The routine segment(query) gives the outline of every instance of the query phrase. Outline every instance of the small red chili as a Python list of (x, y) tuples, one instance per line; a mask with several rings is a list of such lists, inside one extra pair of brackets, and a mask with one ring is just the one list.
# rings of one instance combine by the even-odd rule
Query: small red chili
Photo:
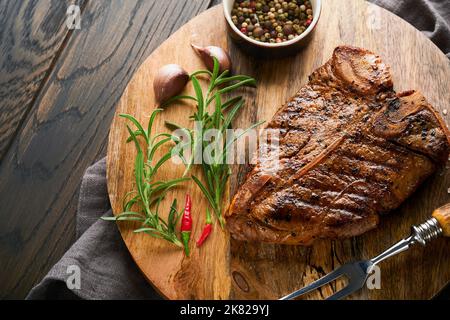
[(201, 246), (209, 236), (212, 230), (212, 227), (211, 216), (208, 208), (206, 211), (206, 223), (203, 230), (201, 235), (197, 242), (197, 247), (201, 247)]
[(181, 222), (181, 227), (180, 229), (183, 242), (186, 256), (189, 256), (189, 242), (191, 234), (192, 228), (192, 218), (191, 213), (192, 203), (191, 199), (189, 195), (186, 195), (186, 198), (185, 207)]

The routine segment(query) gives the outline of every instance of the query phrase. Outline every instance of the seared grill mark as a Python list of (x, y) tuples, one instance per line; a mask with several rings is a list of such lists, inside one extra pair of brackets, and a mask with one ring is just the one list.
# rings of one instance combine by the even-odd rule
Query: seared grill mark
[(440, 117), (419, 93), (410, 91), (398, 95), (394, 92), (389, 68), (381, 62), (379, 57), (365, 50), (351, 47), (338, 47), (334, 53), (332, 59), (313, 73), (308, 84), (284, 106), (278, 111), (268, 125), (269, 128), (279, 128), (281, 132), (280, 141), (281, 153), (280, 170), (269, 178), (260, 174), (261, 170), (257, 164), (234, 198), (227, 215), (228, 226), (233, 236), (238, 239), (290, 244), (308, 244), (317, 238), (340, 238), (358, 235), (377, 226), (379, 215), (397, 207), (416, 189), (418, 185), (436, 169), (436, 164), (443, 164), (447, 160), (450, 148), (448, 130)]

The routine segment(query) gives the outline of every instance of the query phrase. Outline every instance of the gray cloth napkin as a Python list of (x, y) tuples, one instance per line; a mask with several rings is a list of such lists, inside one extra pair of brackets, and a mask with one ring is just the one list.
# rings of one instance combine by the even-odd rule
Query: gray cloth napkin
[(423, 33), (450, 58), (450, 0), (370, 0), (370, 2), (374, 3), (394, 13), (407, 21)]
[[(137, 268), (128, 251), (115, 224), (98, 219), (102, 216), (111, 216), (111, 211), (106, 184), (106, 161), (103, 159), (87, 169), (83, 178), (80, 191), (76, 225), (77, 240), (74, 244), (38, 285), (31, 290), (26, 299), (160, 299), (159, 295), (151, 287)], [(75, 268), (79, 268), (79, 283), (74, 280)], [(66, 281), (69, 281), (70, 286), (75, 289), (69, 290)]]
[[(102, 216), (111, 216), (111, 211), (106, 186), (106, 163), (105, 158), (88, 169), (83, 178), (81, 186), (77, 218), (77, 241), (36, 287), (31, 290), (26, 299), (160, 299), (160, 297), (146, 281), (134, 263), (124, 244), (115, 224), (98, 219)], [(406, 20), (422, 31), (450, 58), (450, 2), (446, 0), (371, 0), (375, 3), (393, 12)], [(80, 281), (80, 287), (70, 290), (67, 285), (66, 281), (73, 285), (74, 266), (79, 269)]]

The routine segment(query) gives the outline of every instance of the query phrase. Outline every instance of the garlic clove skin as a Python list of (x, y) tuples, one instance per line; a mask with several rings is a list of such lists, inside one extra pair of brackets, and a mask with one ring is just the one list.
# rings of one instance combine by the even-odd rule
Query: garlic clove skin
[(213, 57), (217, 58), (219, 65), (219, 74), (227, 70), (231, 72), (232, 65), (231, 60), (228, 54), (225, 50), (221, 48), (216, 46), (212, 46), (202, 47), (191, 44), (192, 47), (196, 53), (197, 53), (204, 63), (208, 70), (213, 71), (214, 66), (214, 62)]
[(157, 73), (154, 79), (153, 86), (156, 101), (160, 104), (164, 103), (166, 101), (172, 97), (178, 95), (184, 88), (189, 80), (189, 74), (180, 66), (176, 64), (167, 64), (160, 68)]

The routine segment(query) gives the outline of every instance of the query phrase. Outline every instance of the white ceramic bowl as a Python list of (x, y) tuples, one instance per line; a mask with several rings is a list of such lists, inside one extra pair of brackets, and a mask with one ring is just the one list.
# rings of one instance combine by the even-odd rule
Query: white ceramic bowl
[(279, 43), (270, 43), (257, 41), (246, 36), (233, 24), (231, 17), (231, 12), (235, 0), (223, 0), (224, 15), (229, 28), (231, 38), (241, 46), (245, 50), (252, 54), (263, 56), (285, 56), (294, 53), (306, 45), (312, 32), (317, 24), (320, 17), (322, 2), (321, 0), (310, 0), (313, 12), (313, 20), (306, 30), (300, 35), (291, 40)]

